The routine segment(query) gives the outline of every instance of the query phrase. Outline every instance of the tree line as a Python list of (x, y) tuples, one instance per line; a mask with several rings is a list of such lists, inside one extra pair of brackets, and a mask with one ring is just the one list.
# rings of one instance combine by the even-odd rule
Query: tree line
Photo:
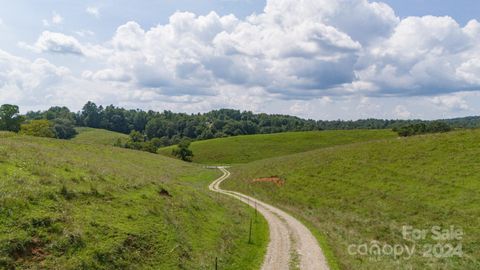
[[(98, 128), (132, 135), (129, 144), (122, 146), (137, 149), (151, 151), (155, 148), (176, 144), (185, 139), (192, 140), (200, 140), (230, 136), (275, 133), (293, 131), (335, 130), (360, 129), (380, 129), (409, 130), (422, 130), (421, 124), (429, 123), (432, 121), (412, 120), (365, 119), (353, 121), (336, 120), (332, 121), (305, 119), (293, 116), (276, 114), (255, 113), (230, 109), (215, 110), (205, 113), (190, 114), (167, 111), (159, 112), (150, 110), (146, 111), (137, 109), (130, 110), (110, 105), (105, 107), (99, 106), (92, 102), (87, 102), (79, 112), (72, 112), (69, 108), (56, 106), (44, 111), (30, 111), (24, 115), (20, 115), (18, 106), (6, 104), (0, 107), (0, 130), (8, 130), (32, 135), (67, 139), (76, 135), (75, 126)], [(480, 117), (474, 116), (470, 117), (443, 120), (439, 121), (455, 128), (475, 128), (480, 127)], [(410, 131), (409, 134), (419, 133), (416, 131)], [(411, 125), (421, 125), (416, 127)]]
[(64, 119), (78, 126), (97, 128), (128, 134), (135, 132), (142, 134), (145, 138), (139, 138), (138, 134), (134, 134), (133, 147), (139, 147), (138, 142), (155, 140), (156, 144), (162, 146), (177, 144), (183, 139), (200, 140), (225, 137), (229, 136), (274, 133), (290, 131), (308, 131), (319, 130), (316, 120), (308, 120), (286, 115), (255, 114), (251, 112), (228, 109), (215, 110), (207, 113), (190, 114), (167, 111), (160, 112), (139, 110), (129, 110), (111, 105), (105, 107), (99, 106), (92, 102), (87, 102), (80, 112), (75, 113), (64, 107), (53, 107), (46, 111), (27, 112), (26, 120), (36, 120), (47, 119), (51, 121), (55, 119)]

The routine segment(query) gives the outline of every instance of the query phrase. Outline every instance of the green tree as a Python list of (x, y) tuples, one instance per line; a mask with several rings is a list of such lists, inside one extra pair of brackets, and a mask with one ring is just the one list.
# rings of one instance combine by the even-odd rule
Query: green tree
[(452, 130), (452, 127), (448, 124), (442, 121), (434, 121), (429, 123), (427, 128), (429, 132), (433, 133), (438, 132), (448, 132)]
[(44, 137), (55, 138), (56, 136), (55, 131), (53, 125), (53, 123), (47, 120), (33, 120), (25, 124), (21, 125), (21, 128), (20, 133), (26, 135), (40, 137)]
[(193, 154), (192, 150), (189, 149), (190, 144), (190, 140), (186, 140), (184, 139), (178, 144), (176, 148), (172, 150), (172, 154), (177, 157), (184, 161), (186, 161), (191, 162), (194, 155)]
[(56, 138), (63, 139), (70, 139), (76, 136), (77, 135), (77, 131), (75, 129), (72, 121), (68, 119), (67, 119), (58, 118), (53, 121), (54, 123), (53, 128), (55, 132)]
[(48, 120), (62, 119), (66, 119), (72, 122), (72, 124), (75, 120), (75, 114), (70, 111), (67, 107), (60, 107), (57, 106), (49, 108), (45, 113), (44, 111), (44, 118)]
[(167, 146), (169, 145), (169, 141), (167, 137), (163, 137), (161, 138), (153, 138), (153, 139), (149, 141), (154, 144), (157, 149), (161, 147)]
[(146, 142), (141, 143), (141, 148), (140, 150), (152, 153), (157, 153), (158, 149), (154, 142), (150, 141)]
[(452, 130), (451, 126), (445, 122), (441, 121), (433, 121), (431, 122), (421, 122), (394, 128), (393, 131), (397, 132), (399, 135), (404, 137), (417, 135), (431, 133), (437, 133), (448, 132)]
[(21, 125), (24, 121), (25, 119), (23, 116), (19, 115), (19, 107), (15, 105), (5, 104), (1, 106), (0, 107), (0, 130), (4, 130), (8, 131), (19, 132)]
[(98, 107), (95, 103), (89, 101), (87, 104), (85, 104), (82, 110), (81, 116), (84, 122), (83, 124), (88, 127), (99, 128), (101, 123), (103, 110), (102, 106)]
[(145, 138), (143, 134), (137, 131), (133, 130), (133, 132), (132, 130), (129, 136), (130, 136), (130, 141), (133, 142), (145, 142)]
[(166, 135), (165, 130), (166, 130), (166, 126), (163, 119), (158, 118), (154, 118), (147, 122), (145, 129), (145, 132), (148, 138), (151, 139), (157, 137), (162, 137)]

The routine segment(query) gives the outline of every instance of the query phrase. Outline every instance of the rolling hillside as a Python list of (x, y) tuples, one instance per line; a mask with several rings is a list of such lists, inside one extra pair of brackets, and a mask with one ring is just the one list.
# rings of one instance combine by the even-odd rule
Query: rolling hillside
[(71, 141), (78, 143), (95, 144), (108, 146), (112, 146), (119, 138), (123, 143), (128, 139), (128, 135), (116, 132), (106, 130), (102, 129), (97, 129), (85, 127), (77, 127), (76, 129), (78, 133)]
[[(200, 166), (186, 163), (156, 155), (101, 145), (15, 135), (11, 133), (0, 133), (0, 269), (212, 269), (217, 256), (222, 269), (257, 269), (262, 262), (268, 238), (266, 222), (262, 219), (254, 225), (253, 244), (247, 244), (250, 218), (253, 214), (251, 209), (234, 200), (211, 193), (207, 188), (208, 184), (221, 174), (217, 171), (204, 169)], [(95, 135), (97, 131), (81, 132), (79, 139), (88, 135), (106, 144), (106, 140)]]
[[(341, 269), (480, 269), (480, 203), (480, 129), (441, 134), (392, 139), (332, 147), (291, 155), (262, 160), (232, 167), (232, 178), (223, 185), (224, 189), (236, 190), (282, 208), (304, 220), (313, 228), (321, 242), (329, 246)], [(372, 240), (381, 245), (416, 245), (416, 253), (409, 259), (404, 256), (385, 256), (349, 254), (349, 245), (372, 244)], [(412, 242), (402, 236), (403, 225), (429, 231), (435, 226), (441, 226), (442, 230), (454, 226), (464, 231), (462, 240), (433, 241), (431, 234), (424, 239)], [(278, 176), (285, 181), (283, 186), (267, 182), (253, 182), (252, 178)], [(446, 244), (456, 247), (462, 244), (463, 257), (448, 257)], [(428, 248), (440, 243), (435, 256), (428, 257)]]
[[(303, 132), (296, 132), (269, 134), (230, 137), (193, 142), (191, 146), (194, 155), (193, 161), (198, 163), (207, 164), (229, 164), (246, 163), (252, 161), (279, 156), (302, 152), (315, 149), (336, 145), (340, 145), (365, 141), (396, 137), (396, 133), (389, 130), (350, 130), (346, 131), (325, 131)], [(167, 147), (159, 150), (159, 154), (170, 156), (172, 151), (172, 147)]]

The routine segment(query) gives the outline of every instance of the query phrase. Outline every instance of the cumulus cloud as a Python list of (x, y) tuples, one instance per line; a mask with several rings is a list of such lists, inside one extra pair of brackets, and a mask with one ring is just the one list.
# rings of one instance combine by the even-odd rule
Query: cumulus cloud
[[(346, 1), (332, 6), (329, 1), (324, 1), (324, 5), (312, 0), (293, 5), (287, 1), (269, 1), (264, 13), (241, 20), (232, 15), (222, 17), (213, 12), (205, 16), (199, 16), (186, 12), (177, 12), (171, 16), (168, 24), (158, 26), (146, 31), (136, 22), (129, 22), (119, 27), (111, 42), (114, 50), (109, 63), (117, 69), (129, 73), (136, 83), (141, 86), (160, 89), (164, 91), (169, 88), (213, 93), (212, 89), (219, 85), (234, 85), (246, 87), (262, 87), (270, 92), (285, 97), (308, 98), (324, 93), (333, 93), (343, 85), (352, 83), (355, 79), (354, 67), (362, 48), (363, 34), (360, 40), (355, 40), (353, 26), (364, 20), (366, 16), (377, 21), (385, 22), (376, 31), (380, 35), (385, 35), (397, 19), (388, 6), (360, 1), (354, 6), (348, 5)], [(346, 14), (347, 10), (352, 15), (356, 9), (368, 11), (362, 16), (354, 16), (351, 23), (344, 22), (339, 18)], [(315, 12), (322, 12), (321, 17)], [(292, 9), (292, 6), (301, 8)]]
[[(221, 16), (214, 12), (201, 16), (188, 12), (175, 12), (167, 22), (148, 29), (133, 21), (120, 25), (107, 42), (94, 45), (85, 43), (81, 40), (93, 34), (87, 31), (78, 31), (75, 37), (48, 31), (43, 32), (34, 45), (28, 46), (39, 52), (80, 55), (89, 66), (77, 80), (90, 85), (101, 85), (112, 99), (120, 103), (151, 102), (169, 107), (169, 103), (180, 105), (184, 108), (201, 110), (221, 106), (234, 107), (238, 106), (259, 107), (265, 102), (287, 104), (284, 111), (308, 116), (320, 107), (336, 108), (334, 100), (357, 110), (382, 116), (380, 112), (402, 118), (415, 117), (416, 111), (403, 103), (396, 102), (384, 107), (377, 105), (380, 99), (410, 98), (421, 96), (424, 103), (439, 110), (463, 111), (469, 108), (464, 96), (454, 93), (480, 90), (480, 23), (474, 19), (465, 25), (459, 25), (453, 18), (432, 16), (399, 18), (391, 7), (383, 3), (364, 0), (267, 0), (263, 12), (239, 19), (233, 15)], [(101, 15), (95, 6), (85, 11), (94, 16)], [(46, 23), (53, 24), (53, 18)]]
[(132, 21), (120, 26), (111, 40), (108, 68), (94, 72), (99, 74), (90, 79), (130, 81), (137, 87), (143, 87), (166, 93), (216, 94), (219, 87), (232, 85), (246, 87), (260, 87), (272, 95), (286, 99), (307, 99), (329, 96), (363, 95), (368, 96), (405, 96), (428, 95), (480, 89), (480, 57), (480, 23), (474, 20), (462, 27), (450, 17), (410, 17), (400, 20), (391, 7), (383, 3), (364, 0), (268, 0), (263, 13), (252, 15), (244, 19), (239, 19), (232, 15), (220, 16), (214, 12), (201, 16), (186, 12), (177, 12), (171, 16), (168, 23), (145, 30), (137, 23)]
[(33, 47), (37, 50), (41, 52), (47, 52), (63, 54), (69, 54), (82, 55), (84, 54), (81, 43), (75, 38), (61, 33), (52, 32), (48, 31), (44, 31), (40, 36), (37, 41)]
[(41, 100), (45, 101), (45, 98), (53, 94), (50, 90), (56, 85), (58, 85), (62, 82), (63, 78), (70, 75), (70, 71), (64, 67), (57, 67), (46, 60), (41, 58), (31, 61), (11, 55), (4, 51), (0, 50), (0, 101), (19, 104), (35, 104)]
[(449, 17), (440, 17), (426, 16), (424, 17), (410, 17), (403, 20), (399, 23), (390, 37), (367, 51), (359, 62), (362, 66), (357, 72), (359, 79), (378, 85), (380, 95), (429, 95), (467, 90), (479, 90), (479, 82), (472, 79), (472, 74), (477, 74), (475, 59), (480, 53), (480, 47), (478, 46), (479, 36), (471, 33), (479, 30), (478, 22), (473, 21), (463, 28), (454, 20)]
[[(75, 37), (58, 32), (44, 31), (33, 45), (30, 45), (24, 42), (19, 43), (19, 47), (39, 53), (50, 53), (68, 55), (85, 56), (94, 61), (100, 60), (109, 55), (110, 55), (112, 50), (101, 45), (83, 44), (76, 39)], [(94, 33), (87, 30), (77, 31), (76, 34), (81, 37), (94, 35)]]

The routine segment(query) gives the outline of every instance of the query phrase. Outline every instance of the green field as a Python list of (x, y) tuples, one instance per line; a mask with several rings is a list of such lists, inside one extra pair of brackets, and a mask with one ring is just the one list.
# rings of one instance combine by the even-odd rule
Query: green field
[[(291, 155), (262, 160), (232, 167), (232, 179), (226, 181), (223, 188), (239, 191), (258, 198), (286, 210), (307, 223), (319, 237), (320, 241), (327, 244), (341, 269), (480, 269), (480, 130), (468, 130), (448, 133), (404, 138), (398, 138), (332, 147)], [(417, 245), (413, 258), (388, 256), (348, 254), (349, 245), (357, 246), (377, 240), (380, 245)], [(423, 230), (430, 230), (434, 226), (441, 226), (442, 230), (454, 226), (463, 230), (464, 235), (462, 240), (433, 241), (431, 232), (424, 240), (411, 242), (402, 238), (402, 229), (404, 225)], [(447, 244), (454, 246), (462, 245), (463, 257), (437, 258), (425, 258), (421, 252), (428, 254), (428, 245), (438, 244), (442, 247)], [(278, 187), (271, 183), (252, 183), (252, 178), (278, 176), (286, 180), (284, 187)], [(449, 255), (438, 251), (437, 255)], [(258, 146), (260, 153), (265, 148)]]
[[(396, 137), (396, 134), (390, 130), (354, 130), (350, 131), (328, 131), (306, 132), (296, 132), (242, 136), (224, 138), (193, 142), (190, 147), (194, 154), (193, 161), (198, 163), (207, 164), (230, 164), (245, 163), (257, 160), (297, 153), (320, 148), (336, 145), (340, 145), (371, 140), (375, 140)], [(172, 147), (167, 147), (159, 150), (159, 154), (170, 156), (172, 151)]]
[[(253, 232), (253, 244), (247, 244), (250, 219), (254, 211), (233, 199), (210, 192), (207, 188), (208, 184), (220, 175), (220, 171), (203, 169), (200, 165), (190, 164), (148, 153), (101, 145), (15, 135), (11, 133), (0, 133), (0, 269), (213, 269), (215, 257), (218, 257), (220, 269), (258, 269), (262, 262), (268, 240), (267, 225), (262, 218), (255, 224)], [(97, 138), (98, 131), (82, 132), (76, 140), (83, 141), (87, 135), (101, 144), (108, 144), (105, 136)]]
[(123, 143), (128, 140), (128, 135), (111, 131), (101, 129), (97, 129), (85, 127), (78, 127), (76, 129), (78, 133), (71, 141), (78, 143), (105, 145), (112, 146), (119, 138)]

